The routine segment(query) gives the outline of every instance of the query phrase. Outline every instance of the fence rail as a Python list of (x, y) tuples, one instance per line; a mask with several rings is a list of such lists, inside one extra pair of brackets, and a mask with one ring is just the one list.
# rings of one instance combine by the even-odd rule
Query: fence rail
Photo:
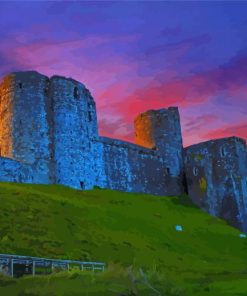
[(50, 268), (52, 272), (56, 268), (60, 268), (69, 270), (71, 266), (78, 266), (80, 270), (90, 270), (94, 271), (97, 270), (104, 271), (106, 264), (102, 262), (98, 262), (70, 260), (66, 260), (52, 259), (36, 257), (24, 256), (15, 255), (7, 254), (0, 254), (0, 272), (7, 274), (13, 277), (15, 275), (31, 274), (35, 276), (37, 267), (46, 268)]

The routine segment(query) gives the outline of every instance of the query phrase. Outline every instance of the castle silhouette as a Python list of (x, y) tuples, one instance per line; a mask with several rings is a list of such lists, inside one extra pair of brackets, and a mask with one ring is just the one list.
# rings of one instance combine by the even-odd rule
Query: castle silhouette
[(135, 129), (135, 144), (99, 136), (95, 102), (87, 88), (81, 83), (72, 79), (59, 76), (53, 76), (49, 78), (34, 71), (12, 73), (6, 76), (0, 86), (0, 181), (5, 181), (27, 183), (60, 184), (79, 189), (91, 189), (95, 186), (129, 192), (145, 193), (168, 196), (177, 195), (188, 193), (194, 202), (204, 210), (211, 214), (225, 219), (232, 225), (247, 232), (247, 152), (245, 140), (235, 137), (212, 140), (183, 148), (179, 114), (177, 107), (169, 107), (168, 109), (150, 110), (137, 116), (134, 123)]

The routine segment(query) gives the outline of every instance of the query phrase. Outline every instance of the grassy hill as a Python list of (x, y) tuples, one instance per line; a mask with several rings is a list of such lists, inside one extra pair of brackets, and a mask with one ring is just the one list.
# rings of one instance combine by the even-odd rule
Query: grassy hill
[[(160, 197), (148, 195), (132, 194), (106, 190), (78, 191), (62, 186), (31, 185), (4, 183), (0, 183), (0, 253), (4, 253), (69, 259), (103, 261), (110, 265), (105, 274), (95, 274), (78, 272), (62, 273), (49, 276), (25, 277), (17, 280), (0, 277), (0, 295), (70, 295), (108, 296), (115, 295), (131, 295), (131, 289), (137, 295), (179, 295), (188, 296), (209, 295), (226, 296), (247, 295), (247, 240), (239, 237), (240, 232), (219, 219), (210, 216), (193, 206), (187, 197)], [(174, 231), (177, 224), (183, 225), (184, 232)]]

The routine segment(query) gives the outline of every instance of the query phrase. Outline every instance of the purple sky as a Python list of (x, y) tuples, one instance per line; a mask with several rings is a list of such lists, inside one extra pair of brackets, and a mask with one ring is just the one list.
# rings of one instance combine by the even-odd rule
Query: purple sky
[(247, 139), (247, 2), (228, 1), (222, 2), (106, 2), (19, 2), (0, 2), (0, 77), (12, 71), (25, 70), (36, 70), (49, 76), (56, 74), (69, 76), (82, 82), (89, 88), (97, 103), (100, 134), (132, 141), (133, 137), (133, 120), (137, 114), (148, 109), (155, 109), (179, 105), (185, 146), (213, 138), (236, 135)]

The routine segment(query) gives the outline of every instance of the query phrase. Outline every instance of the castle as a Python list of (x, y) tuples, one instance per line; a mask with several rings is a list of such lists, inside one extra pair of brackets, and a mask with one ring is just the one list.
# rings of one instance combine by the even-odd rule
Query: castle
[(223, 218), (236, 227), (247, 232), (247, 151), (245, 142), (242, 138), (232, 137), (208, 141), (183, 148), (179, 114), (177, 106), (159, 110), (150, 110), (138, 116), (135, 120), (135, 144), (99, 136), (95, 103), (90, 93), (83, 84), (69, 78), (54, 76), (50, 78), (33, 71), (13, 73), (5, 77), (0, 85), (0, 181), (20, 182), (25, 183), (60, 184), (79, 189), (90, 189), (96, 186), (130, 192), (148, 193), (158, 195), (179, 195), (185, 192), (189, 194), (194, 202), (204, 210), (213, 215)]

